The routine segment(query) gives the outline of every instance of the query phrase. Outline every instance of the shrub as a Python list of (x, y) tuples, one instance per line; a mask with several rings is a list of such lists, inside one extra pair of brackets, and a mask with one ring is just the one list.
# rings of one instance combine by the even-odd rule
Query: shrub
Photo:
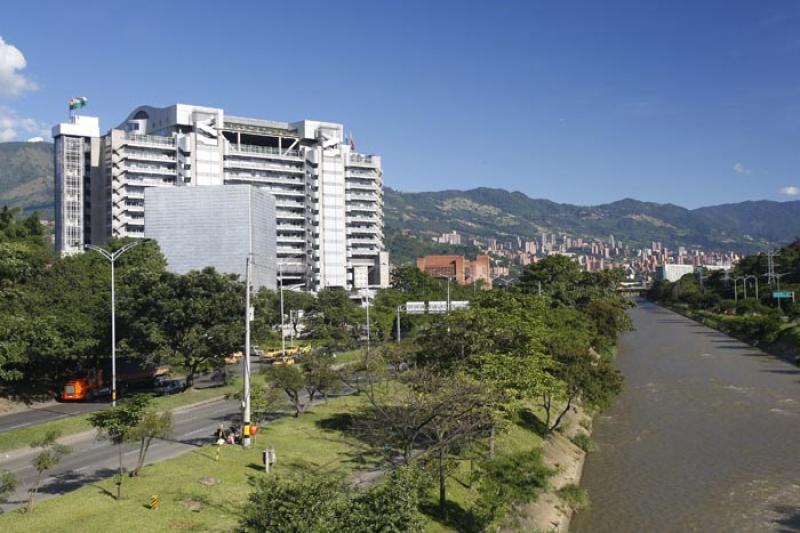
[(582, 433), (578, 433), (570, 439), (573, 443), (585, 452), (589, 452), (594, 451), (595, 447), (594, 443), (588, 434)]
[(569, 484), (560, 488), (557, 492), (558, 495), (567, 506), (574, 511), (588, 508), (589, 504), (589, 498), (586, 490), (574, 484)]
[(516, 504), (534, 500), (541, 491), (546, 488), (548, 479), (553, 473), (543, 462), (541, 450), (538, 449), (511, 455), (499, 456), (486, 462), (481, 468), (479, 489), (480, 499), (476, 506), (475, 513), (484, 526), (501, 519)]

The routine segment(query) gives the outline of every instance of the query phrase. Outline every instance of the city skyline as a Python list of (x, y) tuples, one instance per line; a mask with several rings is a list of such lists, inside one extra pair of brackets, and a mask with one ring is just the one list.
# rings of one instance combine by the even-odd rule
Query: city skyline
[[(586, 3), (570, 8), (522, 3), (483, 7), (454, 4), (386, 6), (353, 3), (348, 11), (319, 3), (314, 10), (283, 5), (279, 14), (268, 6), (249, 4), (233, 12), (214, 12), (214, 38), (208, 38), (210, 5), (196, 4), (191, 11), (179, 5), (158, 6), (158, 11), (109, 5), (83, 9), (46, 1), (16, 6), (0, 31), (0, 140), (21, 140), (42, 135), (48, 125), (64, 120), (69, 97), (88, 96), (90, 113), (113, 125), (124, 119), (118, 112), (144, 102), (155, 106), (198, 101), (229, 108), (234, 114), (292, 120), (298, 116), (349, 124), (361, 151), (383, 153), (387, 186), (406, 191), (472, 188), (486, 183), (561, 202), (595, 205), (627, 197), (692, 207), (754, 199), (790, 200), (800, 198), (800, 161), (797, 154), (797, 63), (794, 24), (800, 17), (800, 5), (782, 0), (764, 6), (744, 2), (672, 3), (666, 7), (619, 1), (611, 7)], [(198, 31), (176, 32), (175, 22)], [(185, 51), (177, 64), (172, 49)]]

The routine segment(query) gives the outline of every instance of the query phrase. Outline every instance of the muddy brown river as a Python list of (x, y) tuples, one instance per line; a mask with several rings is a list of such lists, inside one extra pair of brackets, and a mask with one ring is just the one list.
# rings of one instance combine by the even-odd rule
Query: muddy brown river
[(571, 532), (699, 532), (758, 531), (800, 532), (800, 368), (765, 354), (734, 339), (653, 304), (642, 302), (629, 312), (636, 330), (622, 336), (616, 363), (625, 376), (625, 387), (612, 408), (596, 418), (593, 437), (598, 447), (587, 459), (582, 486), (588, 490), (592, 506), (574, 517)]

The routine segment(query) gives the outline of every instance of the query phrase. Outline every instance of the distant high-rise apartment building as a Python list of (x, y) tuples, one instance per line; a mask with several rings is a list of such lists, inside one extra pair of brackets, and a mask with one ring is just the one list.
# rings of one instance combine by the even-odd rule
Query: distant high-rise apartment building
[(457, 245), (461, 245), (461, 236), (457, 231), (453, 231), (449, 233), (443, 233), (437, 238), (437, 242), (441, 244)]
[[(226, 115), (221, 108), (179, 104), (162, 108), (143, 106), (135, 109), (120, 125), (101, 136), (97, 117), (73, 116), (70, 122), (55, 125), (56, 248), (63, 256), (81, 251), (86, 244), (102, 244), (112, 237), (143, 237), (145, 233), (145, 190), (152, 187), (184, 187), (243, 184), (259, 187), (276, 197), (277, 265), (286, 284), (300, 284), (311, 290), (334, 286), (354, 289), (369, 286), (389, 286), (388, 258), (383, 241), (383, 182), (380, 156), (357, 153), (341, 124), (306, 120), (290, 123)], [(225, 211), (209, 214), (221, 218), (226, 217)]]

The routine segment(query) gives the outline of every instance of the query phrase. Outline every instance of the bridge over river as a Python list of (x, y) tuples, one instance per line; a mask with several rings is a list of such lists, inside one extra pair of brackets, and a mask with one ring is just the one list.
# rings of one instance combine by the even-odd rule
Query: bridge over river
[(645, 301), (629, 312), (637, 330), (622, 337), (616, 362), (626, 379), (624, 390), (613, 407), (596, 420), (594, 438), (599, 448), (587, 460), (583, 483), (591, 498), (591, 508), (576, 515), (571, 528), (576, 532), (657, 532), (800, 531), (800, 369), (684, 317)]

